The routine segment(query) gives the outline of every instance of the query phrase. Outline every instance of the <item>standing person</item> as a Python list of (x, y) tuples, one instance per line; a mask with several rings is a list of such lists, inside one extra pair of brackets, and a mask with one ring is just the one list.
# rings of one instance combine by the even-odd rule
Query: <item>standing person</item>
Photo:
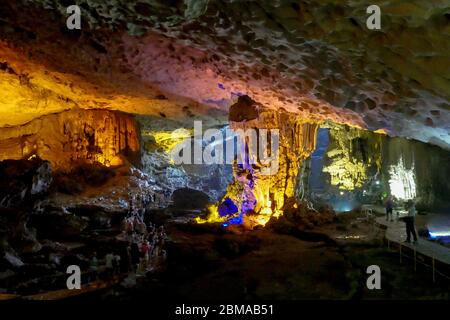
[(133, 270), (131, 271), (135, 272), (138, 267), (139, 262), (140, 258), (140, 252), (138, 244), (136, 242), (132, 242), (131, 247), (131, 261)]
[(135, 218), (135, 222), (136, 230), (141, 234), (145, 235), (147, 231), (146, 225), (144, 223), (141, 218)]
[(89, 270), (90, 270), (88, 283), (89, 282), (97, 280), (98, 267), (98, 263), (97, 254), (98, 253), (94, 252), (91, 258), (90, 263)]
[(119, 254), (115, 254), (113, 258), (113, 274), (116, 275), (120, 274), (120, 266), (121, 258)]
[(414, 242), (412, 243), (417, 244), (417, 236), (415, 228), (415, 221), (416, 211), (415, 204), (413, 200), (409, 200), (407, 204), (408, 213), (404, 220), (406, 224), (406, 228), (407, 240), (404, 242), (410, 243), (411, 241), (411, 233), (413, 236)]
[(392, 223), (393, 219), (393, 209), (394, 205), (392, 196), (389, 196), (385, 204), (386, 212), (386, 221), (389, 221), (389, 219)]
[(125, 220), (125, 230), (128, 236), (131, 236), (133, 234), (134, 230), (134, 225), (132, 220), (130, 219), (132, 218), (127, 217)]
[(149, 242), (146, 240), (144, 240), (141, 245), (141, 261), (143, 265), (142, 271), (143, 270), (144, 272), (147, 268), (149, 259), (149, 253), (151, 249)]
[(128, 262), (126, 271), (127, 273), (132, 272), (133, 272), (132, 252), (132, 242), (130, 241), (126, 249), (127, 253), (127, 258)]
[(152, 242), (151, 245), (152, 249), (153, 247), (152, 255), (154, 256), (158, 256), (159, 254), (159, 241), (158, 234), (156, 231), (153, 236)]
[(120, 258), (120, 262), (119, 267), (120, 273), (126, 273), (129, 271), (130, 259), (130, 250), (129, 245), (125, 246), (121, 246), (119, 253)]
[(106, 267), (107, 275), (108, 277), (112, 277), (114, 274), (114, 267), (113, 263), (114, 259), (114, 254), (112, 253), (108, 253), (105, 257)]

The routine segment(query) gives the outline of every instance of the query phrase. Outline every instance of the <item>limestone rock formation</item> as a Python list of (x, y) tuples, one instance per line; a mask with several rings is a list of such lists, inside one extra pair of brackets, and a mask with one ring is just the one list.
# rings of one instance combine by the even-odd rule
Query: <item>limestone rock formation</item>
[(29, 205), (32, 205), (33, 201), (47, 192), (52, 182), (52, 169), (48, 162), (37, 158), (35, 158), (30, 161), (24, 160), (6, 160), (0, 162), (0, 174), (2, 177), (0, 184), (0, 207), (10, 208), (19, 207), (29, 201)]
[[(430, 211), (437, 211), (446, 210), (450, 205), (450, 201), (448, 197), (450, 191), (450, 187), (446, 177), (450, 177), (450, 158), (449, 154), (440, 148), (415, 141), (396, 138), (384, 138), (382, 148), (382, 180), (383, 184), (394, 188), (399, 185), (393, 180), (392, 171), (398, 170), (399, 164), (407, 171), (414, 175), (414, 193), (417, 204), (421, 210)], [(396, 190), (402, 193), (406, 191), (406, 181), (402, 180), (400, 185), (404, 190)], [(405, 172), (400, 172), (400, 174), (405, 174)]]
[(0, 160), (7, 159), (28, 159), (36, 156), (49, 161), (55, 169), (70, 169), (75, 163), (80, 162), (92, 163), (97, 162), (107, 166), (117, 166), (123, 164), (127, 160), (138, 165), (140, 160), (140, 144), (139, 140), (140, 132), (132, 116), (122, 113), (103, 110), (70, 110), (70, 111), (49, 115), (38, 118), (24, 125), (6, 128), (0, 128)]
[[(302, 161), (306, 159), (315, 148), (318, 123), (311, 122), (306, 119), (292, 117), (286, 112), (268, 111), (262, 108), (257, 113), (256, 118), (239, 121), (230, 120), (230, 126), (235, 131), (245, 147), (245, 160), (241, 163), (236, 159), (233, 166), (234, 180), (228, 187), (227, 192), (222, 201), (232, 201), (238, 208), (238, 212), (232, 214), (232, 219), (225, 217), (232, 223), (243, 223), (251, 228), (258, 225), (265, 225), (273, 217), (279, 217), (285, 208), (286, 203), (293, 205), (292, 201), (296, 194), (297, 179)], [(279, 147), (277, 153), (269, 155), (274, 158), (269, 162), (261, 157), (262, 152), (270, 153), (272, 138), (263, 140), (262, 136), (267, 134), (265, 130), (262, 135), (250, 137), (246, 134), (252, 130), (260, 131), (268, 129), (276, 129)], [(224, 219), (219, 216), (215, 207), (211, 215), (216, 217), (219, 221)], [(256, 111), (256, 107), (250, 102), (245, 106)]]
[(245, 95), (239, 97), (236, 103), (231, 106), (229, 112), (229, 120), (233, 122), (238, 122), (254, 120), (258, 117), (258, 107), (256, 103), (249, 96)]
[[(319, 206), (326, 204), (331, 205), (338, 211), (350, 211), (363, 204), (376, 203), (382, 205), (387, 196), (392, 195), (400, 206), (406, 199), (415, 199), (417, 206), (423, 211), (445, 211), (450, 204), (447, 196), (449, 189), (443, 177), (448, 175), (450, 164), (448, 153), (438, 147), (412, 140), (388, 137), (384, 134), (379, 134), (353, 128), (333, 125), (323, 127), (318, 143), (326, 142), (318, 152), (305, 162), (306, 168), (299, 179), (303, 184), (308, 198)], [(323, 139), (324, 133), (328, 139)]]
[(330, 184), (337, 187), (341, 190), (352, 190), (363, 187), (370, 177), (381, 171), (381, 147), (382, 135), (352, 128), (341, 127), (330, 129), (330, 145), (326, 154), (327, 162), (322, 171), (330, 174)]

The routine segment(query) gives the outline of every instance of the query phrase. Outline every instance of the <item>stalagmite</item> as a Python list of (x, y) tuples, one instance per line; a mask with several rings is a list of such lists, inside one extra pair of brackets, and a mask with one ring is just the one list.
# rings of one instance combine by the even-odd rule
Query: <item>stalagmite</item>
[[(260, 173), (263, 167), (260, 163), (251, 164), (249, 160), (241, 165), (237, 163), (233, 164), (234, 180), (229, 186), (226, 194), (223, 199), (230, 199), (239, 207), (239, 212), (227, 221), (234, 223), (243, 223), (250, 228), (259, 225), (264, 225), (273, 217), (278, 217), (282, 215), (286, 200), (294, 198), (298, 173), (302, 161), (308, 157), (315, 148), (317, 131), (319, 124), (288, 113), (262, 109), (253, 102), (248, 102), (247, 98), (243, 109), (241, 103), (238, 111), (232, 109), (230, 113), (230, 127), (237, 132), (244, 132), (249, 129), (261, 130), (266, 129), (279, 129), (278, 170), (269, 175)], [(217, 214), (214, 207), (209, 220), (223, 221), (227, 220)], [(258, 159), (258, 155), (252, 153), (253, 148), (247, 148), (248, 158)], [(270, 146), (258, 144), (258, 148), (270, 148)], [(251, 120), (245, 117), (252, 114)], [(242, 121), (232, 121), (237, 119)], [(248, 112), (249, 108), (253, 111)]]

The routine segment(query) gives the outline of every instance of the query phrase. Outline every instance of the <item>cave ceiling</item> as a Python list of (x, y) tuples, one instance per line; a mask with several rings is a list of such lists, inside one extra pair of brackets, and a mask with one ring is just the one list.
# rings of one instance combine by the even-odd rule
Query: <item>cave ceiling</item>
[[(262, 0), (257, 1), (209, 0), (80, 0), (76, 1), (30, 0), (5, 0), (0, 3), (0, 126), (20, 125), (40, 116), (74, 108), (102, 108), (169, 119), (192, 127), (192, 118), (204, 119), (211, 125), (225, 124), (230, 107), (240, 95), (247, 95), (264, 107), (296, 113), (301, 117), (347, 124), (371, 130), (382, 130), (390, 135), (412, 138), (450, 149), (450, 2), (446, 0), (378, 1), (382, 15), (382, 30), (369, 30), (366, 26), (366, 9), (373, 1), (306, 0), (302, 1)], [(81, 7), (81, 30), (67, 30), (66, 25), (66, 7), (74, 3)]]

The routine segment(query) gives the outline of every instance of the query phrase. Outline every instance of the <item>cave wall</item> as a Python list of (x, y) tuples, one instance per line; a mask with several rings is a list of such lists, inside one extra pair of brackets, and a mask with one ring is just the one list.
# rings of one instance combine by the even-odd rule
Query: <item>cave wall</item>
[(138, 166), (140, 159), (140, 134), (138, 126), (133, 116), (121, 112), (104, 110), (87, 110), (76, 109), (44, 116), (33, 120), (23, 125), (4, 128), (0, 128), (0, 160), (11, 159), (26, 159), (36, 156), (49, 161), (55, 169), (70, 169), (74, 162), (91, 163), (97, 162), (107, 166), (115, 166), (123, 164), (127, 160)]
[(192, 164), (185, 164), (177, 165), (173, 164), (169, 154), (162, 149), (158, 148), (149, 148), (147, 144), (143, 151), (141, 159), (142, 161), (142, 171), (148, 174), (159, 186), (163, 188), (165, 195), (170, 196), (176, 189), (189, 188), (204, 192), (212, 202), (217, 201), (225, 194), (228, 185), (232, 179), (232, 170), (231, 165), (225, 164), (204, 164), (200, 165)]
[(383, 142), (383, 152), (382, 156), (383, 160), (382, 175), (383, 184), (388, 184), (389, 178), (389, 167), (398, 164), (401, 159), (406, 169), (413, 169), (416, 181), (417, 205), (424, 210), (435, 210), (439, 211), (450, 208), (450, 185), (448, 182), (450, 175), (450, 152), (444, 150), (438, 147), (413, 140), (409, 140), (401, 138), (385, 138)]
[[(302, 168), (303, 175), (298, 179), (303, 183), (296, 188), (317, 206), (328, 205), (337, 211), (342, 212), (349, 211), (364, 203), (373, 203), (381, 200), (382, 186), (379, 182), (382, 164), (382, 143), (384, 135), (337, 124), (327, 123), (322, 126), (319, 132), (318, 139), (319, 148), (315, 150), (311, 157), (304, 161)], [(300, 190), (301, 186), (305, 186), (305, 190)]]
[[(176, 146), (182, 143), (187, 139), (191, 139), (191, 150), (194, 151), (194, 144), (199, 144), (206, 145), (206, 141), (194, 136), (193, 119), (190, 123), (178, 121), (173, 119), (163, 119), (155, 117), (142, 115), (137, 117), (141, 133), (143, 147), (141, 156), (142, 166), (141, 170), (153, 178), (158, 185), (164, 189), (164, 193), (169, 197), (175, 190), (188, 188), (197, 190), (205, 193), (212, 202), (218, 201), (225, 193), (228, 185), (232, 179), (232, 171), (231, 164), (193, 164), (183, 163), (178, 165), (174, 163), (171, 154), (172, 149)], [(227, 127), (221, 127), (224, 135)]]
[[(303, 163), (303, 175), (300, 179), (307, 187), (307, 196), (316, 204), (328, 204), (338, 211), (349, 211), (363, 204), (374, 203), (382, 204), (387, 195), (396, 195), (392, 188), (393, 170), (397, 172), (400, 164), (413, 177), (415, 190), (414, 198), (419, 209), (427, 211), (441, 211), (450, 207), (450, 187), (447, 180), (450, 175), (450, 153), (441, 148), (414, 140), (388, 136), (367, 131), (334, 124), (321, 129), (323, 134), (327, 133), (327, 145), (322, 147), (326, 151), (319, 152), (315, 151), (309, 159)], [(297, 189), (302, 186), (298, 184)]]
[(335, 126), (329, 129), (330, 139), (329, 149), (326, 153), (326, 164), (323, 171), (329, 174), (331, 185), (338, 187), (341, 190), (352, 190), (363, 187), (370, 177), (380, 169), (381, 165), (381, 139), (382, 135), (373, 133), (368, 131), (344, 126)]

